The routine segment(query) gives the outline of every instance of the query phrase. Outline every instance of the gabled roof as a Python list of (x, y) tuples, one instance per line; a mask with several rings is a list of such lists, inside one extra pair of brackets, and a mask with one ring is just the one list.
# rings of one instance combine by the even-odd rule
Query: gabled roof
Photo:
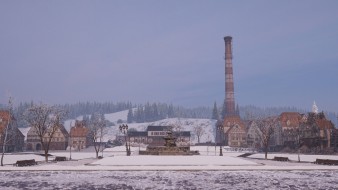
[(238, 116), (225, 116), (223, 121), (223, 125), (226, 126), (230, 126), (235, 124), (244, 126), (245, 124), (243, 120)]
[(70, 133), (72, 137), (86, 137), (88, 135), (88, 131), (89, 131), (87, 127), (85, 127), (83, 122), (77, 121), (76, 120), (75, 126), (70, 129)]
[(316, 121), (317, 126), (321, 129), (334, 129), (334, 127), (333, 123), (329, 120), (328, 121), (325, 117), (323, 118), (317, 118)]
[(231, 133), (236, 130), (238, 130), (244, 133), (248, 132), (247, 131), (246, 127), (245, 126), (237, 125), (239, 124), (235, 124), (233, 125), (232, 125), (228, 131), (226, 133), (230, 134)]
[(62, 133), (66, 136), (67, 136), (68, 138), (69, 134), (68, 132), (65, 128), (62, 124), (58, 126), (60, 127), (59, 128)]
[(283, 129), (284, 128), (295, 128), (299, 127), (300, 123), (302, 119), (302, 114), (301, 114), (297, 112), (285, 112), (281, 113), (278, 119)]

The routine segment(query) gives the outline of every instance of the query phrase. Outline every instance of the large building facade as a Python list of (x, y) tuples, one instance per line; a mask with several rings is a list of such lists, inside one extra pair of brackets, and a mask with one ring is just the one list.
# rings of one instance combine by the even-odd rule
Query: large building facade
[[(269, 149), (275, 151), (290, 149), (294, 149), (300, 146), (304, 149), (304, 152), (314, 152), (320, 150), (325, 150), (332, 149), (332, 147), (337, 149), (338, 143), (338, 132), (331, 121), (327, 120), (324, 113), (318, 113), (318, 108), (314, 102), (312, 112), (305, 114), (294, 112), (286, 112), (282, 113), (278, 116), (274, 116), (276, 123), (272, 124), (274, 125), (273, 133), (270, 140)], [(225, 109), (223, 120), (222, 122), (218, 121), (215, 127), (217, 132), (215, 141), (219, 144), (226, 145), (233, 147), (239, 147), (260, 148), (262, 145), (262, 134), (254, 120), (250, 121), (243, 121), (240, 117), (238, 107), (235, 103), (234, 80), (233, 72), (232, 37), (230, 36), (224, 37), (225, 49), (225, 97), (224, 101)], [(263, 122), (266, 118), (260, 118)]]
[[(68, 146), (69, 139), (69, 135), (66, 129), (65, 129), (63, 125), (59, 125), (53, 135), (51, 139), (51, 141), (49, 145), (49, 150), (66, 150)], [(39, 136), (35, 127), (31, 127), (28, 132), (27, 135), (26, 151), (39, 151), (43, 150), (43, 147), (40, 140)], [(43, 136), (43, 143), (47, 143), (50, 139), (47, 133)]]
[[(164, 146), (165, 142), (164, 137), (166, 137), (168, 132), (173, 130), (171, 126), (148, 126), (146, 130), (147, 131), (129, 131), (128, 133), (128, 137), (132, 146), (138, 146), (142, 144), (146, 145), (155, 146)], [(190, 144), (190, 138), (191, 136), (190, 131), (174, 131), (173, 134), (176, 139), (176, 144), (179, 146), (189, 146)], [(125, 143), (124, 136), (118, 136), (117, 138), (120, 142)]]
[(88, 128), (85, 125), (84, 121), (80, 121), (76, 120), (75, 122), (75, 126), (73, 126), (70, 130), (70, 137), (69, 139), (71, 148), (79, 151), (92, 145), (93, 145), (93, 142), (91, 138), (90, 137), (90, 132)]

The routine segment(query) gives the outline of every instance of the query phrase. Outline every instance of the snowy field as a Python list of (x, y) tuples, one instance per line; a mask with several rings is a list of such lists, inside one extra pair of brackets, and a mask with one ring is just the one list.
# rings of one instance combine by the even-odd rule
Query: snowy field
[[(219, 156), (219, 147), (195, 146), (190, 149), (200, 151), (202, 155), (186, 156), (148, 156), (138, 155), (138, 150), (145, 147), (132, 147), (132, 156), (125, 156), (125, 146), (106, 149), (102, 152), (104, 159), (95, 159), (95, 152), (72, 152), (72, 160), (63, 162), (40, 162), (38, 166), (16, 167), (11, 164), (21, 159), (35, 159), (39, 161), (43, 161), (44, 157), (30, 153), (24, 154), (5, 154), (5, 161), (8, 165), (0, 168), (0, 189), (106, 189), (338, 189), (338, 166), (330, 166), (318, 165), (310, 163), (317, 158), (338, 159), (338, 156), (312, 155), (301, 155), (301, 157), (310, 162), (296, 162), (297, 155), (287, 154), (268, 154), (269, 158), (276, 156), (286, 156), (293, 160), (289, 162), (280, 162), (262, 159), (264, 154), (255, 154), (247, 158), (236, 157), (244, 152), (223, 152), (223, 156)], [(65, 156), (69, 158), (70, 152), (52, 152), (51, 160), (58, 156)]]
[(311, 189), (337, 189), (338, 185), (338, 170), (333, 171), (242, 171), (85, 171), (35, 171), (31, 172), (25, 171), (0, 172), (0, 186), (2, 190), (17, 189), (34, 189), (38, 190), (43, 189), (132, 189), (302, 189), (306, 190)]
[[(132, 152), (132, 156), (126, 156), (125, 146), (118, 146), (120, 147), (108, 148), (98, 154), (104, 158), (100, 159), (95, 158), (95, 152), (71, 152), (72, 160), (63, 162), (53, 162), (55, 156), (61, 156), (70, 157), (70, 152), (50, 152), (49, 163), (43, 163), (44, 157), (33, 153), (21, 154), (6, 154), (4, 160), (5, 166), (0, 168), (0, 170), (45, 170), (43, 171), (55, 170), (136, 170), (140, 171), (145, 170), (338, 170), (338, 166), (317, 165), (312, 163), (317, 158), (338, 160), (338, 156), (314, 155), (301, 155), (301, 163), (296, 162), (298, 159), (297, 154), (268, 154), (269, 159), (275, 156), (284, 156), (290, 158), (291, 162), (279, 162), (271, 160), (264, 160), (264, 154), (260, 153), (253, 154), (247, 158), (237, 157), (245, 152), (223, 152), (223, 156), (219, 156), (219, 147), (209, 146), (194, 146), (190, 149), (200, 151), (201, 155), (187, 156), (147, 156), (138, 154), (138, 150), (144, 150), (146, 147), (131, 147)], [(41, 162), (37, 166), (21, 167), (16, 167), (12, 165), (18, 160), (24, 160), (27, 159), (34, 159)]]

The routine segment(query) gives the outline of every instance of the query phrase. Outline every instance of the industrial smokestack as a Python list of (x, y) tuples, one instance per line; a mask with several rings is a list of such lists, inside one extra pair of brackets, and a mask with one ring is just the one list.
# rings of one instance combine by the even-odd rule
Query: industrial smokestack
[(225, 100), (226, 110), (225, 115), (228, 116), (234, 115), (238, 115), (235, 109), (234, 89), (233, 75), (232, 56), (232, 37), (230, 36), (226, 36), (225, 38), (224, 36), (225, 48)]

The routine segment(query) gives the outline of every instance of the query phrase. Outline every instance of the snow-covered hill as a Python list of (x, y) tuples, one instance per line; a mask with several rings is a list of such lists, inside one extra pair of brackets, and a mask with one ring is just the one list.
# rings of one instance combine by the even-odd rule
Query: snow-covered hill
[[(216, 120), (206, 119), (184, 118), (168, 118), (170, 119), (165, 119), (153, 122), (143, 123), (128, 123), (129, 128), (133, 128), (139, 131), (145, 131), (149, 125), (158, 126), (181, 126), (183, 131), (191, 131), (191, 143), (197, 143), (197, 138), (194, 133), (194, 127), (200, 126), (204, 129), (205, 133), (201, 137), (200, 142), (205, 142), (210, 141), (214, 142), (215, 136), (214, 125), (215, 127)], [(115, 139), (117, 135), (120, 135), (118, 120), (126, 121), (127, 119), (128, 110), (124, 110), (116, 113), (105, 114), (105, 118), (111, 122), (115, 124), (115, 126), (109, 126), (109, 132), (105, 137), (104, 141), (113, 140)], [(71, 120), (67, 120), (63, 123), (68, 132), (70, 131), (70, 127), (75, 125), (75, 119)], [(21, 130), (26, 137), (29, 128), (23, 128), (19, 130)], [(82, 120), (82, 116), (75, 118), (78, 120)]]
[[(132, 123), (128, 124), (129, 128), (133, 128), (137, 130), (138, 131), (145, 131), (146, 129), (149, 125), (156, 126), (181, 126), (183, 131), (190, 131), (192, 136), (191, 139), (192, 143), (197, 143), (197, 138), (194, 133), (193, 131), (194, 127), (200, 126), (204, 129), (205, 133), (201, 137), (200, 142), (214, 141), (215, 137), (215, 133), (214, 128), (216, 121), (216, 120), (207, 119), (203, 119), (181, 118), (171, 118), (169, 119), (165, 119), (153, 122), (145, 123)], [(119, 126), (117, 125), (115, 126), (111, 126), (110, 129), (109, 133), (106, 138), (111, 139), (115, 139), (116, 135), (119, 135)]]

